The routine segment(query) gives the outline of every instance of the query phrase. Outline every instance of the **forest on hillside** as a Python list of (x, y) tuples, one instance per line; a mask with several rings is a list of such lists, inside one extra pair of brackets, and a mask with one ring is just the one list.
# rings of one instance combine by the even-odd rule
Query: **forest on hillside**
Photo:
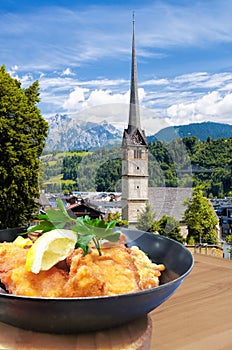
[[(170, 142), (157, 141), (149, 143), (149, 187), (163, 186), (168, 187), (194, 187), (200, 184), (204, 187), (204, 194), (208, 197), (221, 198), (231, 194), (232, 188), (232, 139), (221, 138), (216, 140), (209, 138), (205, 141), (200, 141), (194, 136), (176, 139)], [(41, 186), (47, 191), (55, 192), (66, 191), (70, 192), (79, 191), (121, 192), (121, 151), (120, 147), (113, 147), (111, 148), (104, 148), (94, 152), (75, 151), (66, 153), (58, 153), (48, 154), (41, 157), (42, 163), (42, 181)]]

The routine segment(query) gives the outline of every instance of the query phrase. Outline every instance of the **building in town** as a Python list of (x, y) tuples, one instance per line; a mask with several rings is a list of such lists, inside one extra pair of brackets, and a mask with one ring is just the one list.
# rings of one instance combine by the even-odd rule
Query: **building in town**
[[(135, 226), (137, 222), (139, 213), (144, 210), (147, 202), (148, 202), (157, 214), (157, 219), (160, 219), (163, 215), (174, 216), (181, 224), (183, 214), (185, 209), (184, 200), (192, 196), (192, 188), (174, 188), (162, 187), (148, 188), (148, 146), (144, 130), (141, 128), (139, 103), (138, 94), (138, 82), (136, 56), (134, 18), (133, 19), (132, 48), (131, 83), (130, 86), (131, 91), (130, 98), (129, 116), (128, 127), (124, 130), (122, 142), (122, 174), (121, 178), (122, 184), (122, 196), (121, 200), (122, 212), (122, 219), (127, 220), (130, 226)], [(183, 234), (186, 235), (185, 228)]]
[(222, 239), (226, 239), (227, 236), (232, 234), (232, 199), (230, 196), (229, 198), (217, 199), (211, 199), (211, 202), (217, 215), (219, 219), (220, 235)]

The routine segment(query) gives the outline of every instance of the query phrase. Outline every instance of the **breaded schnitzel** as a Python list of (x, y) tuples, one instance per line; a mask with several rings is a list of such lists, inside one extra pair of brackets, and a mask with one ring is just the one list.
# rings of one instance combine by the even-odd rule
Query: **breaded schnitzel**
[(27, 249), (21, 248), (11, 243), (0, 243), (0, 280), (5, 286), (8, 292), (16, 295), (50, 297), (61, 297), (63, 292), (64, 285), (68, 279), (68, 273), (56, 267), (53, 267), (47, 271), (42, 271), (37, 274), (26, 271), (25, 266), (27, 251)]
[(82, 248), (74, 249), (63, 264), (58, 264), (46, 271), (41, 271), (37, 274), (26, 271), (25, 266), (27, 251), (29, 250), (17, 246), (12, 243), (0, 243), (0, 280), (5, 286), (8, 292), (16, 295), (48, 297), (54, 298), (65, 297), (78, 297), (107, 296), (128, 293), (158, 286), (160, 271), (164, 271), (164, 266), (153, 264), (144, 253), (136, 247), (128, 248), (121, 242), (112, 246), (102, 247), (102, 255), (99, 254), (96, 248), (91, 248), (85, 256)]
[(96, 249), (92, 249), (90, 253), (83, 257), (83, 251), (80, 249), (74, 250), (71, 259), (69, 278), (68, 282), (66, 284), (65, 289), (68, 296), (90, 296), (111, 295), (125, 293), (134, 292), (139, 290), (139, 275), (137, 269), (130, 256), (126, 247), (124, 246), (115, 246), (117, 247), (103, 248), (101, 257), (98, 253)]

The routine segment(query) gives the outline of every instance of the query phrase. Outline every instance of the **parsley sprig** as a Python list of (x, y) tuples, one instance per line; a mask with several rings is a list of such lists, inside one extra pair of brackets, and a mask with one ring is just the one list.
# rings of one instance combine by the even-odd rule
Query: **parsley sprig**
[(116, 220), (107, 223), (102, 219), (91, 219), (89, 216), (79, 217), (75, 219), (69, 216), (65, 208), (61, 199), (57, 199), (57, 205), (58, 209), (51, 208), (46, 210), (46, 214), (39, 214), (38, 218), (41, 222), (27, 231), (27, 232), (31, 232), (39, 230), (46, 232), (56, 229), (68, 228), (76, 232), (77, 236), (77, 240), (75, 248), (81, 247), (86, 255), (88, 252), (88, 248), (91, 241), (93, 241), (98, 251), (99, 255), (102, 255), (101, 246), (103, 240), (107, 240), (111, 242), (116, 242), (119, 240), (121, 232), (112, 230), (116, 227)]

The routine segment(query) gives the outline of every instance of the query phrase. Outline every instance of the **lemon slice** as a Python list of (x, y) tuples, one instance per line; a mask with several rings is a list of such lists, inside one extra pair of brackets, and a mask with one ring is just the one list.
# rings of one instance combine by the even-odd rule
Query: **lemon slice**
[(68, 255), (71, 249), (73, 249), (77, 240), (77, 236), (76, 233), (70, 230), (62, 229), (55, 229), (45, 233), (38, 238), (28, 251), (26, 259), (26, 263), (25, 267), (27, 271), (30, 271), (36, 274), (43, 270), (49, 270), (53, 266), (60, 261), (64, 260)]

